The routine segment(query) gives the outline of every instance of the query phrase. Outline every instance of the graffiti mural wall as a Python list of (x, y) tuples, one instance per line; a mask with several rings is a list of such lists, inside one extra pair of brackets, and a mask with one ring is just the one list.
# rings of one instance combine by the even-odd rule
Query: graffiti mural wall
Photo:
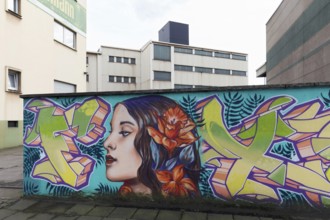
[(330, 91), (329, 87), (265, 88), (260, 89), (222, 90), (183, 93), (135, 94), (134, 95), (113, 93), (90, 96), (86, 94), (70, 97), (24, 96), (24, 194), (29, 195), (70, 196), (77, 192), (87, 195), (99, 195), (103, 196), (121, 194), (161, 195), (165, 197), (216, 198), (223, 201), (243, 200), (258, 203), (273, 203), (280, 206), (305, 205), (316, 207), (326, 207), (330, 205)]

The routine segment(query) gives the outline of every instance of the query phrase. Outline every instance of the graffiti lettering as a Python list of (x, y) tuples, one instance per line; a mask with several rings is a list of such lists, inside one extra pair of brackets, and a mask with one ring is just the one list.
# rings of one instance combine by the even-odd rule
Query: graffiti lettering
[[(279, 201), (278, 188), (287, 188), (300, 192), (304, 192), (305, 196), (314, 204), (328, 203), (330, 194), (329, 169), (329, 162), (328, 158), (330, 135), (329, 129), (330, 115), (330, 110), (324, 111), (322, 103), (318, 100), (298, 106), (284, 115), (280, 113), (295, 102), (291, 97), (282, 96), (270, 99), (265, 102), (256, 110), (254, 114), (232, 129), (227, 129), (222, 118), (224, 108), (220, 100), (215, 96), (201, 101), (199, 107), (203, 107), (203, 115), (205, 125), (200, 131), (205, 141), (203, 151), (203, 157), (207, 165), (213, 172), (210, 183), (217, 196), (229, 199), (240, 197), (245, 197), (263, 200), (270, 199)], [(302, 159), (296, 163), (270, 156), (269, 152), (274, 143), (282, 141), (289, 141), (295, 145)]]
[(54, 184), (61, 184), (69, 186), (77, 190), (82, 188), (88, 184), (95, 162), (91, 157), (81, 154), (79, 149), (76, 144), (76, 141), (86, 145), (90, 145), (98, 141), (103, 135), (105, 131), (103, 125), (109, 112), (109, 106), (101, 98), (92, 98), (86, 100), (80, 104), (76, 104), (66, 109), (65, 109), (46, 99), (33, 99), (24, 108), (36, 114), (34, 123), (31, 127), (27, 127), (24, 142), (26, 146), (33, 147), (42, 147), (46, 156), (36, 163), (32, 172), (32, 177), (44, 179)]

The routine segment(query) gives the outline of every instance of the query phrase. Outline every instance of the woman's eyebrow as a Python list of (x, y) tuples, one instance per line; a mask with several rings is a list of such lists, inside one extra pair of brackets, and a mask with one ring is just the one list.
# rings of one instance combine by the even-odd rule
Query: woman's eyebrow
[(120, 125), (127, 124), (129, 124), (134, 126), (135, 124), (129, 121), (122, 121), (121, 120)]

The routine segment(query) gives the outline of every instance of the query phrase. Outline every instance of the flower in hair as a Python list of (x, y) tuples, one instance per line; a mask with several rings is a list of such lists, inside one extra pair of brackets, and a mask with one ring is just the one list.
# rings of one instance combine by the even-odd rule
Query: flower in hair
[(155, 142), (164, 146), (168, 151), (171, 154), (176, 147), (183, 147), (188, 145), (196, 141), (197, 139), (191, 131), (195, 128), (195, 124), (187, 116), (181, 109), (178, 105), (176, 107), (168, 109), (163, 116), (157, 116), (157, 121), (158, 129), (150, 126), (147, 127), (148, 132)]
[(185, 173), (184, 170), (183, 165), (179, 165), (174, 168), (172, 172), (167, 170), (160, 171), (156, 171), (156, 175), (159, 181), (163, 184), (162, 187), (162, 192), (164, 196), (179, 196), (186, 197), (190, 195), (190, 193), (195, 193), (197, 192), (197, 188), (193, 182), (190, 178), (184, 178)]

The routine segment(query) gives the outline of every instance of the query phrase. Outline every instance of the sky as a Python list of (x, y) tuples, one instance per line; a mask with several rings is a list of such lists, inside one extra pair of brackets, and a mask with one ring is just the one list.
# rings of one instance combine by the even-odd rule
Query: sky
[(248, 72), (250, 85), (263, 84), (264, 79), (256, 79), (256, 70), (266, 62), (266, 24), (281, 2), (283, 0), (169, 0), (87, 0), (87, 51), (97, 51), (101, 45), (134, 49), (140, 49), (150, 40), (158, 41), (158, 31), (169, 21), (184, 23), (189, 25), (189, 44), (192, 46), (244, 53), (248, 54)]

